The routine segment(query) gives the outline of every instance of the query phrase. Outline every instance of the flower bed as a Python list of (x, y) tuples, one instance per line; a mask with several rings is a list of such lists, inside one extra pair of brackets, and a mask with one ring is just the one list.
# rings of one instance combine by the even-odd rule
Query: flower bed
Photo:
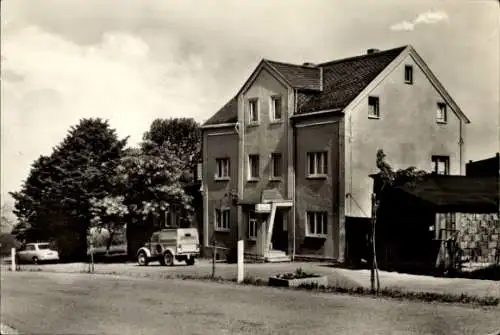
[(300, 267), (295, 273), (291, 273), (279, 274), (275, 276), (269, 277), (268, 286), (289, 287), (301, 287), (305, 286), (326, 287), (328, 283), (328, 280), (326, 276), (321, 276), (316, 274), (304, 272)]

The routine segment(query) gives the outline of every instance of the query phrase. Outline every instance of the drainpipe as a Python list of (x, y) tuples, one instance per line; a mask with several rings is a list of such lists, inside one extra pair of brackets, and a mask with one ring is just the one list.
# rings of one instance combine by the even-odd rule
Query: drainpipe
[[(295, 190), (296, 174), (296, 147), (297, 149), (296, 140), (296, 134), (295, 129), (292, 124), (289, 131), (292, 131), (293, 143), (293, 169), (294, 173), (291, 188), (292, 186), (292, 228), (293, 236), (292, 259), (292, 263), (295, 259), (296, 249), (296, 194)], [(297, 89), (294, 89), (294, 108), (293, 113), (295, 114), (297, 110)]]
[(464, 174), (463, 173), (463, 148), (464, 144), (463, 137), (463, 121), (460, 121), (459, 138), (459, 151), (460, 169), (460, 175)]

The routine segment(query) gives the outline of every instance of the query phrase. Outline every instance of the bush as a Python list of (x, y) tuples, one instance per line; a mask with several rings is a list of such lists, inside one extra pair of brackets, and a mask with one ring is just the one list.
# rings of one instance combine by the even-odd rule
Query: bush
[(306, 272), (301, 269), (303, 268), (300, 268), (296, 269), (295, 273), (290, 273), (280, 274), (276, 276), (277, 278), (289, 280), (294, 279), (313, 278), (320, 277), (320, 275), (315, 274)]

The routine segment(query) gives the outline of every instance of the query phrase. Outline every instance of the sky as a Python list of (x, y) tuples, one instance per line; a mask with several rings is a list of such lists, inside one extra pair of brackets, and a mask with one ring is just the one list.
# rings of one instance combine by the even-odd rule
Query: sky
[(327, 61), (365, 53), (368, 48), (386, 49), (409, 44), (413, 45), (472, 122), (466, 132), (466, 160), (488, 158), (499, 150), (499, 7), (497, 1), (381, 0), (248, 0), (133, 0), (2, 0), (1, 35), (1, 187), (2, 203), (9, 202), (8, 192), (17, 190), (28, 175), (32, 162), (41, 155), (49, 155), (54, 147), (64, 138), (68, 129), (82, 118), (99, 117), (106, 119), (121, 137), (130, 136), (129, 145), (135, 145), (155, 118), (193, 117), (200, 122), (205, 121), (236, 93), (262, 58), (297, 63)]

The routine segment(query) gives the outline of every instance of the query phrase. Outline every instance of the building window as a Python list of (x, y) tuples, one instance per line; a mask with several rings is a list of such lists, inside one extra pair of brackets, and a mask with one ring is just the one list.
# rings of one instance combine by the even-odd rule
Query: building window
[(224, 208), (220, 209), (215, 209), (215, 230), (218, 231), (229, 231), (230, 229), (230, 209), (228, 208)]
[(281, 178), (282, 176), (282, 157), (281, 153), (272, 153), (271, 156), (271, 178)]
[(254, 180), (259, 179), (260, 175), (260, 168), (259, 155), (249, 155), (248, 158), (248, 179), (250, 180)]
[(379, 99), (380, 98), (371, 96), (369, 97), (368, 98), (368, 108), (369, 106), (368, 112), (368, 116), (374, 118), (379, 118), (380, 116), (379, 103)]
[(230, 163), (229, 158), (217, 158), (216, 161), (216, 165), (217, 169), (215, 177), (217, 179), (225, 179), (229, 178), (229, 173)]
[(447, 109), (446, 104), (442, 103), (438, 103), (437, 105), (437, 109), (436, 120), (438, 123), (446, 123), (447, 121)]
[(410, 84), (414, 83), (413, 82), (413, 67), (410, 65), (405, 65), (405, 70), (404, 75), (405, 83)]
[(327, 236), (327, 212), (307, 212), (307, 220), (306, 224), (307, 232), (307, 236), (311, 236), (313, 237), (317, 236), (319, 237), (323, 237)]
[(257, 220), (254, 212), (249, 212), (248, 215), (248, 238), (251, 240), (255, 240), (257, 237)]
[(327, 174), (327, 152), (309, 152), (311, 153), (307, 153), (308, 169), (308, 176), (310, 177), (321, 176), (326, 176)]
[(432, 156), (433, 173), (435, 174), (442, 175), (448, 175), (449, 173), (449, 157), (447, 156)]
[(249, 119), (250, 123), (257, 123), (259, 120), (259, 110), (258, 106), (259, 106), (257, 97), (253, 99), (248, 99)]
[(280, 96), (274, 96), (272, 97), (271, 98), (270, 109), (270, 113), (272, 121), (278, 121), (282, 119), (282, 100)]

